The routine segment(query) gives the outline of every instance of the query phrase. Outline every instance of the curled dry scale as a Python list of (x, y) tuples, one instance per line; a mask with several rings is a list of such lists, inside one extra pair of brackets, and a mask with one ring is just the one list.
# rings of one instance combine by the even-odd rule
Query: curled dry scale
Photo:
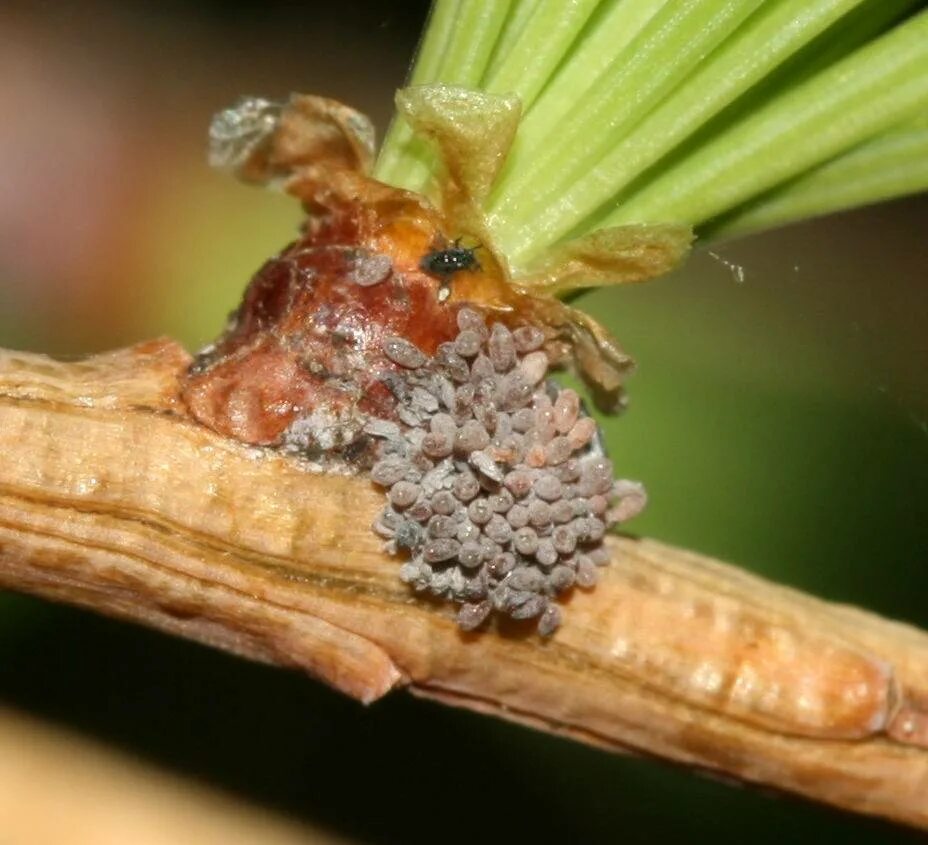
[(630, 360), (595, 322), (556, 297), (579, 286), (646, 280), (676, 265), (691, 243), (687, 228), (629, 225), (560, 245), (531, 266), (513, 267), (497, 251), (480, 209), (511, 144), (520, 115), (516, 101), (442, 86), (401, 90), (398, 109), (416, 132), (434, 142), (444, 166), (429, 198), (380, 184), (369, 176), (374, 136), (366, 118), (329, 99), (296, 96), (283, 107), (251, 99), (218, 116), (212, 127), (212, 160), (248, 181), (274, 185), (299, 198), (308, 214), (301, 236), (258, 271), (221, 338), (193, 359), (173, 341), (161, 340), (71, 364), (13, 352), (0, 352), (0, 584), (129, 618), (262, 660), (302, 668), (367, 703), (398, 687), (618, 751), (635, 750), (928, 829), (928, 635), (910, 627), (799, 594), (703, 556), (607, 531), (638, 513), (646, 498), (639, 483), (614, 480), (595, 425), (574, 392), (547, 379), (551, 368), (573, 367), (605, 410), (618, 408)]
[(583, 409), (576, 393), (547, 379), (549, 367), (574, 363), (608, 407), (620, 402), (621, 381), (631, 362), (595, 321), (555, 299), (554, 293), (593, 281), (642, 280), (672, 267), (689, 246), (689, 230), (672, 227), (631, 227), (598, 234), (548, 257), (537, 267), (517, 274), (494, 249), (479, 207), (503, 162), (520, 116), (517, 101), (457, 89), (420, 86), (399, 93), (400, 110), (415, 127), (438, 143), (445, 165), (436, 201), (372, 180), (373, 130), (365, 117), (334, 101), (295, 95), (285, 107), (250, 98), (217, 116), (212, 127), (212, 161), (251, 181), (276, 182), (302, 201), (309, 215), (302, 236), (258, 272), (223, 337), (197, 357), (183, 394), (198, 421), (247, 443), (275, 447), (330, 472), (366, 473), (387, 491), (387, 504), (373, 526), (392, 552), (406, 558), (398, 575), (415, 590), (459, 602), (458, 623), (467, 631), (481, 625), (494, 610), (516, 619), (535, 619), (539, 634), (552, 635), (562, 620), (556, 597), (574, 587), (593, 588), (597, 566), (609, 562), (601, 543), (607, 529), (634, 516), (646, 499), (640, 483), (615, 481), (594, 420)]

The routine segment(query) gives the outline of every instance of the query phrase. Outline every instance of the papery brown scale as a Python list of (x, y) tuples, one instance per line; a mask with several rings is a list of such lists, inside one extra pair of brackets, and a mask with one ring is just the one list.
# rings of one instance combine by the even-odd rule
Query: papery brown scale
[[(254, 445), (285, 445), (291, 425), (301, 424), (295, 448), (312, 453), (315, 436), (320, 457), (327, 457), (333, 443), (361, 467), (374, 458), (361, 433), (368, 415), (396, 421), (401, 372), (382, 352), (384, 337), (401, 337), (429, 356), (457, 335), (456, 313), (465, 303), (511, 329), (536, 325), (544, 337), (545, 363), (563, 363), (574, 349), (588, 374), (598, 365), (605, 367), (598, 381), (608, 392), (618, 390), (618, 378), (594, 350), (607, 347), (598, 327), (558, 301), (516, 287), (491, 249), (481, 249), (479, 268), (456, 272), (452, 280), (434, 278), (422, 270), (423, 257), (464, 233), (462, 221), (421, 196), (377, 182), (368, 175), (372, 145), (369, 121), (346, 107), (325, 98), (296, 97), (280, 109), (277, 125), (235, 169), (248, 181), (273, 182), (301, 201), (308, 214), (301, 237), (257, 271), (229, 327), (219, 341), (199, 356), (182, 386), (182, 397), (196, 419), (216, 431)], [(355, 263), (373, 260), (384, 269), (381, 281), (367, 273), (353, 274)]]

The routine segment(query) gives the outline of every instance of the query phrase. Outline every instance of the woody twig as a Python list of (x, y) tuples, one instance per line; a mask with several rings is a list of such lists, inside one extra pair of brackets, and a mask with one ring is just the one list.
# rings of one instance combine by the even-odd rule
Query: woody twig
[(607, 544), (613, 561), (594, 592), (574, 591), (562, 628), (548, 641), (523, 624), (505, 619), (478, 633), (461, 632), (449, 606), (417, 598), (397, 577), (398, 562), (384, 553), (369, 527), (382, 503), (382, 494), (365, 478), (313, 473), (297, 460), (222, 436), (193, 421), (178, 398), (178, 384), (191, 359), (176, 343), (163, 339), (79, 362), (59, 363), (43, 356), (6, 352), (0, 358), (0, 585), (121, 617), (270, 663), (298, 667), (366, 703), (398, 688), (613, 750), (651, 755), (928, 829), (928, 635), (916, 629), (780, 587), (725, 564), (646, 539), (614, 538)]

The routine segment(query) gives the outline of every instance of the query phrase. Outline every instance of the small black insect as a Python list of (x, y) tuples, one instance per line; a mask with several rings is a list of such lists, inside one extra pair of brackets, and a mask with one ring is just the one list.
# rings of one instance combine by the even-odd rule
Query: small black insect
[(476, 248), (469, 248), (460, 246), (460, 237), (442, 248), (433, 250), (425, 255), (420, 262), (420, 268), (425, 272), (440, 279), (444, 282), (448, 282), (453, 274), (460, 271), (471, 271), (480, 270), (481, 266), (475, 254)]

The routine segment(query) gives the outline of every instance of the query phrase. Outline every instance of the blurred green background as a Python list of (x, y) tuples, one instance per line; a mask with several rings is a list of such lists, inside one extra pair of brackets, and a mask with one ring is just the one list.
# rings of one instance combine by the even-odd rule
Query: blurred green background
[[(928, 200), (916, 197), (700, 250), (680, 272), (648, 285), (587, 295), (579, 303), (608, 324), (639, 362), (627, 415), (605, 423), (618, 473), (647, 481), (652, 503), (634, 531), (716, 556), (836, 601), (851, 602), (928, 628), (928, 285)], [(253, 269), (292, 237), (300, 216), (291, 201), (236, 184), (205, 166), (205, 132), (211, 113), (246, 93), (280, 97), (293, 90), (330, 95), (366, 111), (383, 131), (428, 4), (384, 2), (19, 3), (6, 1), (0, 17), (0, 344), (67, 355), (96, 351), (159, 334), (172, 334), (194, 348), (215, 336)], [(66, 608), (0, 595), (0, 701), (81, 731), (172, 769), (368, 843), (488, 842), (813, 842), (823, 838), (865, 843), (916, 841), (905, 831), (787, 798), (721, 784), (653, 761), (622, 758), (399, 695), (366, 709), (296, 674), (253, 665), (191, 644)]]

